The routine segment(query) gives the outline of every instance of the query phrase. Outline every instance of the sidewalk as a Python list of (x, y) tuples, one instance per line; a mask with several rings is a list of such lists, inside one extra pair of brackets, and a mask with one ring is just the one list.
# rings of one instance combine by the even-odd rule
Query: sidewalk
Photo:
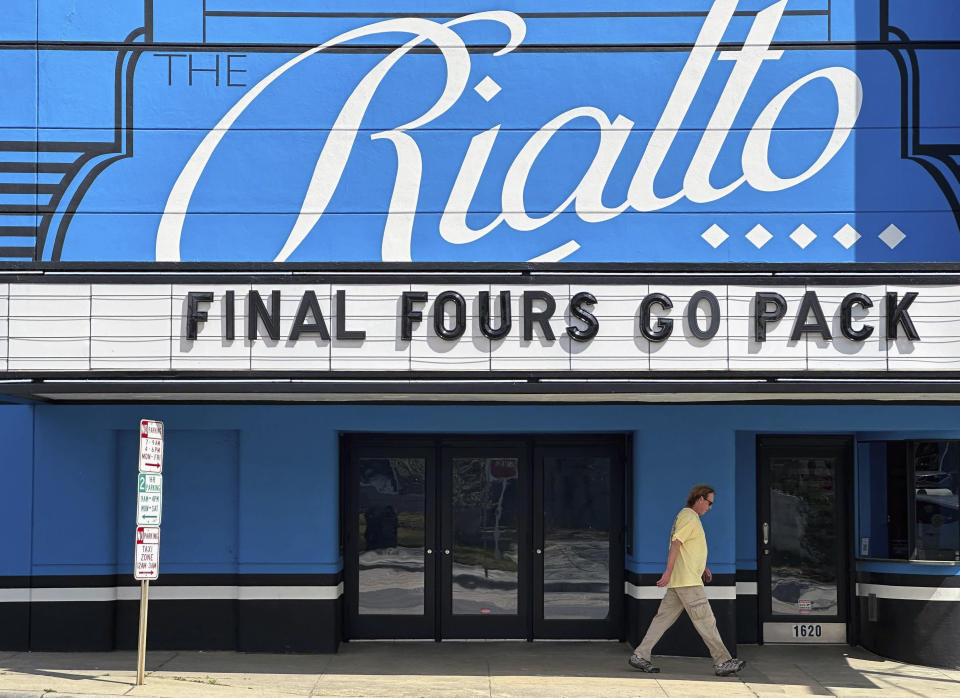
[(0, 653), (0, 697), (112, 695), (147, 696), (373, 696), (395, 698), (403, 696), (660, 696), (849, 696), (960, 696), (960, 672), (901, 664), (853, 647), (742, 646), (738, 654), (749, 662), (739, 677), (716, 678), (708, 658), (659, 657), (662, 673), (648, 676), (627, 667), (628, 646), (613, 642), (476, 642), (456, 643), (364, 642), (345, 644), (337, 655), (280, 655), (207, 652), (148, 652), (146, 685), (134, 687), (136, 655), (130, 652), (94, 653)]

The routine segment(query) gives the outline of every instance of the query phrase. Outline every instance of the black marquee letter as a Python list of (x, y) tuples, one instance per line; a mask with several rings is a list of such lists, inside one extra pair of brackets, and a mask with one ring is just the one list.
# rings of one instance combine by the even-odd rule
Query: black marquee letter
[(596, 317), (590, 312), (582, 307), (585, 305), (595, 306), (597, 301), (594, 295), (588, 292), (579, 292), (572, 297), (570, 304), (570, 314), (585, 324), (585, 328), (581, 328), (574, 326), (568, 326), (566, 329), (567, 334), (574, 340), (583, 342), (591, 339), (597, 335), (599, 328), (599, 323)]
[[(783, 296), (777, 293), (767, 292), (757, 292), (755, 295), (755, 342), (766, 342), (766, 324), (772, 322), (777, 322), (785, 316), (787, 309), (787, 304)], [(769, 303), (773, 303), (775, 307), (772, 310), (767, 307)]]
[(651, 307), (655, 304), (660, 306), (664, 309), (668, 310), (673, 308), (672, 300), (663, 293), (653, 293), (646, 296), (642, 301), (640, 307), (640, 318), (639, 325), (642, 335), (651, 342), (661, 342), (669, 338), (673, 330), (673, 320), (669, 318), (657, 318), (656, 328), (650, 328), (651, 312)]
[(412, 327), (414, 322), (419, 323), (422, 319), (422, 312), (414, 309), (413, 304), (426, 302), (428, 295), (425, 291), (406, 291), (402, 293), (401, 304), (401, 339), (406, 340), (412, 340)]
[(915, 327), (908, 313), (908, 308), (918, 296), (918, 292), (909, 292), (905, 294), (903, 300), (898, 303), (898, 294), (894, 292), (886, 292), (886, 330), (888, 339), (898, 339), (898, 325), (902, 325), (908, 340), (916, 341), (920, 339)]
[[(437, 296), (434, 303), (434, 329), (437, 336), (445, 340), (455, 340), (462, 336), (466, 329), (466, 303), (462, 295), (454, 291), (444, 291)], [(453, 328), (447, 329), (444, 322), (445, 318), (444, 311), (446, 304), (451, 302), (455, 304), (455, 323)]]
[[(801, 301), (800, 305), (790, 337), (791, 340), (799, 340), (804, 333), (819, 333), (824, 340), (831, 340), (832, 336), (824, 316), (822, 309), (815, 291), (806, 291)], [(807, 323), (811, 310), (814, 316), (814, 323)]]
[[(548, 321), (553, 315), (556, 309), (556, 302), (552, 295), (544, 291), (523, 291), (523, 339), (530, 342), (533, 337), (533, 322), (539, 323), (544, 339), (551, 341), (556, 339)], [(534, 310), (533, 303), (537, 300), (543, 301), (546, 306), (543, 310)]]
[(479, 296), (479, 320), (481, 333), (489, 339), (494, 340), (500, 339), (508, 335), (512, 327), (510, 296), (510, 291), (501, 291), (499, 295), (501, 325), (494, 330), (490, 325), (490, 295), (488, 291), (480, 291)]
[[(288, 338), (293, 341), (297, 341), (302, 333), (319, 333), (321, 340), (331, 340), (315, 291), (306, 289), (302, 297)], [(314, 323), (305, 323), (307, 312), (313, 314)]]
[(853, 341), (863, 341), (869, 338), (874, 332), (874, 327), (870, 325), (865, 325), (859, 330), (852, 327), (852, 313), (854, 305), (858, 305), (864, 308), (871, 308), (873, 304), (872, 300), (864, 294), (855, 292), (847, 295), (841, 303), (840, 310), (840, 315), (841, 331), (844, 337)]
[(224, 311), (224, 337), (227, 341), (235, 339), (235, 293), (232, 289), (225, 292)]
[(213, 301), (213, 292), (194, 292), (192, 291), (187, 293), (187, 329), (186, 338), (190, 340), (196, 340), (198, 333), (198, 322), (207, 322), (208, 316), (207, 311), (202, 311), (197, 308), (200, 302), (209, 303)]
[(258, 291), (251, 289), (248, 293), (248, 317), (247, 338), (254, 341), (257, 337), (258, 325), (258, 318), (262, 321), (269, 338), (273, 340), (279, 340), (280, 334), (280, 303), (281, 297), (279, 289), (271, 291), (271, 311), (268, 312)]
[(351, 331), (346, 329), (346, 311), (345, 290), (336, 290), (336, 339), (341, 340), (365, 340), (366, 334), (364, 330)]
[[(691, 332), (696, 339), (707, 340), (711, 339), (717, 334), (720, 324), (721, 316), (719, 303), (715, 295), (706, 290), (700, 290), (692, 296), (687, 306), (687, 322)], [(701, 329), (698, 323), (697, 310), (701, 301), (706, 301), (710, 310), (710, 324), (706, 330)]]

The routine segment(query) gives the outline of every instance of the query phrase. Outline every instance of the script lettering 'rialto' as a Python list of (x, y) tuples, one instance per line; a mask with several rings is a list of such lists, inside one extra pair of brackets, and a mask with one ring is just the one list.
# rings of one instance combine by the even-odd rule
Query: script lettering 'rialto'
[[(762, 109), (745, 141), (741, 156), (742, 176), (716, 188), (711, 182), (711, 173), (735, 119), (764, 61), (778, 61), (783, 52), (769, 48), (788, 1), (782, 0), (757, 13), (742, 49), (718, 53), (717, 48), (737, 8), (738, 0), (715, 0), (633, 175), (625, 201), (611, 208), (602, 203), (602, 193), (635, 123), (622, 113), (612, 118), (596, 106), (580, 105), (561, 113), (531, 135), (508, 168), (502, 188), (501, 212), (480, 229), (467, 226), (466, 217), (499, 132), (500, 123), (471, 138), (439, 223), (440, 237), (452, 244), (470, 244), (503, 223), (516, 231), (532, 231), (548, 224), (571, 206), (582, 221), (595, 223), (609, 220), (630, 209), (640, 212), (659, 211), (685, 198), (694, 203), (707, 203), (723, 198), (745, 183), (759, 191), (772, 192), (793, 187), (815, 176), (835, 157), (849, 137), (862, 107), (862, 85), (855, 72), (843, 67), (829, 67), (805, 75), (784, 88)], [(369, 137), (393, 143), (397, 157), (396, 173), (381, 245), (382, 261), (411, 261), (411, 239), (423, 175), (422, 152), (409, 132), (433, 122), (458, 102), (468, 82), (472, 65), (469, 52), (454, 26), (483, 21), (499, 23), (508, 29), (510, 39), (494, 56), (506, 55), (523, 42), (526, 28), (523, 19), (508, 10), (473, 13), (442, 23), (420, 18), (389, 19), (346, 32), (289, 60), (258, 82), (236, 102), (198, 146), (179, 175), (167, 200), (156, 238), (156, 261), (180, 261), (180, 242), (185, 218), (195, 187), (219, 143), (250, 104), (284, 73), (325, 49), (363, 37), (399, 32), (413, 37), (384, 58), (360, 80), (338, 114), (318, 158), (296, 221), (273, 261), (286, 262), (322, 217), (340, 182), (368, 106), (382, 81), (399, 60), (421, 43), (434, 44), (446, 64), (445, 88), (434, 104), (416, 119)], [(772, 172), (768, 157), (771, 133), (779, 114), (799, 88), (817, 79), (827, 80), (835, 91), (838, 109), (830, 139), (805, 171), (785, 179)], [(529, 216), (523, 202), (527, 179), (540, 153), (561, 128), (585, 119), (599, 130), (600, 138), (594, 158), (577, 185), (550, 214)], [(686, 172), (681, 190), (664, 197), (653, 192), (655, 179), (714, 58), (735, 62)], [(580, 248), (573, 240), (534, 259), (557, 260)]]

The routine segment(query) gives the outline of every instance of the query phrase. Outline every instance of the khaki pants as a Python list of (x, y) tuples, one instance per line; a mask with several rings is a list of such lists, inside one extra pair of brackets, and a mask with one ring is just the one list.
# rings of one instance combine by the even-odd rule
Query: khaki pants
[(643, 639), (636, 649), (634, 654), (650, 661), (653, 649), (662, 636), (679, 617), (682, 611), (686, 610), (695, 628), (706, 644), (715, 665), (725, 662), (731, 658), (719, 634), (714, 616), (703, 586), (693, 586), (668, 588), (665, 596)]

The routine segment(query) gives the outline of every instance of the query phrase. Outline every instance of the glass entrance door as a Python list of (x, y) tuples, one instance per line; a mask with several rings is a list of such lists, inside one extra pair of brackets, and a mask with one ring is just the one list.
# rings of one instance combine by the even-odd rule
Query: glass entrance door
[(617, 445), (602, 441), (594, 443), (561, 442), (539, 444), (535, 451), (534, 494), (534, 634), (544, 638), (618, 638), (621, 628), (623, 593), (623, 559), (624, 555), (622, 483), (622, 451)]
[(623, 571), (623, 440), (604, 436), (498, 438), (446, 437), (416, 439), (392, 436), (360, 435), (344, 439), (344, 571), (347, 635), (352, 638), (517, 639), (552, 638), (618, 638), (622, 635)]
[(345, 594), (348, 600), (347, 621), (352, 636), (358, 638), (433, 638), (435, 631), (436, 522), (435, 511), (435, 451), (432, 443), (404, 440), (388, 443), (360, 440), (349, 443), (344, 492), (344, 572)]
[(758, 464), (760, 478), (759, 525), (758, 590), (763, 642), (842, 643), (847, 639), (849, 581), (846, 562), (848, 558), (846, 484), (849, 473), (851, 441), (845, 438), (827, 437), (764, 437), (760, 439)]
[(527, 638), (530, 596), (530, 539), (529, 464), (528, 445), (523, 442), (495, 442), (488, 439), (472, 443), (460, 441), (443, 445), (441, 464), (441, 612), (440, 633), (442, 638)]

